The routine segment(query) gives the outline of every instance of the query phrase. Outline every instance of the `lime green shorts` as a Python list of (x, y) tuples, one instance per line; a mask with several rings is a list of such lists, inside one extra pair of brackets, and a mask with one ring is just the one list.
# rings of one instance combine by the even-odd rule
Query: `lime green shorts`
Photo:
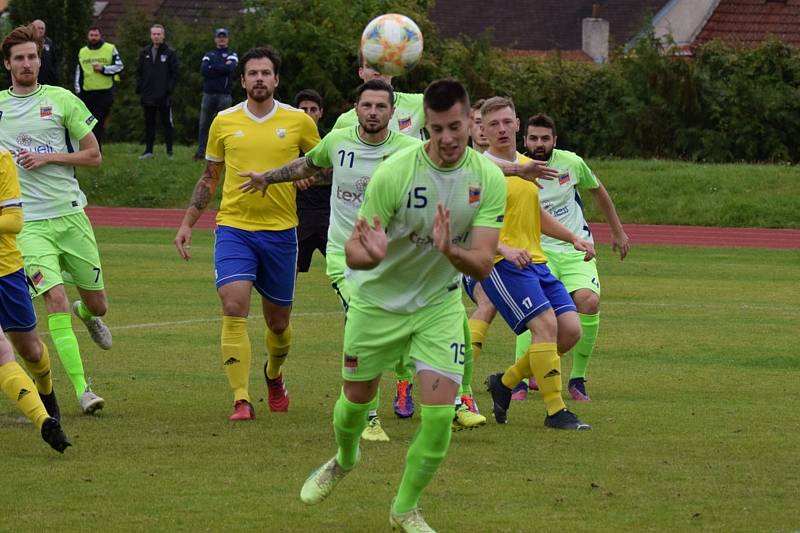
[(326, 255), (326, 273), (331, 283), (331, 285), (336, 292), (341, 301), (343, 307), (346, 313), (351, 294), (347, 281), (344, 274), (346, 266), (344, 257), (332, 254)]
[(547, 265), (554, 276), (560, 280), (570, 294), (579, 289), (588, 289), (600, 295), (600, 285), (596, 262), (594, 258), (589, 261), (584, 261), (585, 253), (574, 250), (570, 250), (562, 252), (545, 251), (548, 259)]
[(92, 227), (84, 211), (56, 218), (24, 222), (22, 231), (16, 239), (23, 256), (26, 274), (32, 282), (31, 295), (35, 297), (58, 285), (69, 283), (86, 290), (103, 290), (104, 284), (98, 249)]
[(464, 324), (466, 313), (460, 300), (454, 300), (423, 308), (411, 314), (395, 313), (361, 303), (357, 298), (350, 301), (345, 327), (342, 377), (348, 381), (368, 381), (380, 376), (383, 372), (394, 370), (398, 362), (409, 358), (445, 375), (454, 376), (463, 376), (465, 349)]

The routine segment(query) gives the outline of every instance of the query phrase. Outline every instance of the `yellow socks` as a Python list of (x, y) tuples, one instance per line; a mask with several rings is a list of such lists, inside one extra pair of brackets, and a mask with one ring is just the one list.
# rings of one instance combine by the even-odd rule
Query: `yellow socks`
[(561, 362), (557, 350), (556, 343), (535, 343), (530, 346), (527, 353), (530, 363), (531, 372), (536, 379), (545, 404), (548, 415), (552, 415), (567, 407), (561, 397), (562, 384), (561, 379)]
[(37, 428), (41, 430), (43, 423), (49, 416), (38, 395), (34, 384), (30, 377), (26, 374), (20, 365), (15, 361), (0, 366), (0, 388), (3, 392), (17, 407), (24, 415), (34, 423)]
[(234, 394), (234, 401), (243, 400), (249, 401), (248, 383), (252, 355), (250, 341), (247, 329), (247, 318), (223, 316), (221, 340), (222, 359), (225, 372), (231, 388)]
[(530, 350), (515, 362), (515, 364), (508, 368), (502, 377), (501, 382), (508, 388), (513, 390), (518, 385), (522, 379), (529, 377), (531, 375)]
[(284, 363), (291, 344), (292, 330), (291, 324), (289, 324), (284, 332), (280, 335), (276, 334), (267, 328), (265, 339), (266, 347), (268, 358), (266, 374), (269, 379), (275, 379), (281, 375), (281, 367)]
[(40, 360), (35, 363), (23, 359), (24, 364), (33, 377), (38, 391), (41, 395), (48, 395), (52, 393), (53, 388), (49, 354), (49, 350), (45, 344), (41, 342), (42, 350), (42, 354)]
[(468, 320), (469, 326), (471, 342), (473, 350), (473, 354), (474, 360), (477, 360), (481, 352), (483, 343), (485, 342), (486, 337), (490, 324), (484, 321), (475, 319)]

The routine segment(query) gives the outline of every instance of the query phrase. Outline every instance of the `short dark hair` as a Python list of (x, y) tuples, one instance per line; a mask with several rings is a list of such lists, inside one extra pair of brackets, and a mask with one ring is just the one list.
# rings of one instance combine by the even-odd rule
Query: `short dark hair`
[(382, 79), (376, 78), (363, 83), (356, 89), (356, 103), (360, 100), (361, 95), (367, 90), (380, 91), (386, 91), (389, 95), (389, 101), (391, 106), (394, 106), (395, 99), (393, 87)]
[(527, 120), (525, 130), (527, 135), (527, 129), (530, 127), (543, 127), (551, 129), (552, 134), (554, 137), (557, 135), (555, 123), (553, 119), (547, 115), (541, 113), (532, 116)]
[(454, 79), (443, 79), (431, 82), (425, 90), (423, 98), (423, 108), (438, 112), (443, 112), (449, 110), (457, 103), (462, 103), (466, 112), (470, 108), (469, 97), (464, 86), (458, 81)]
[(97, 31), (102, 34), (102, 30), (96, 25), (93, 25), (88, 28), (87, 33), (93, 31)]
[(255, 47), (248, 50), (240, 60), (241, 70), (242, 75), (244, 74), (248, 60), (266, 58), (272, 62), (274, 74), (279, 75), (281, 64), (281, 58), (278, 52), (272, 46), (266, 45), (268, 46)]
[(300, 103), (304, 101), (312, 101), (316, 103), (322, 109), (322, 100), (321, 96), (318, 92), (313, 89), (303, 89), (296, 94), (294, 98), (294, 106), (299, 107)]
[(472, 103), (471, 108), (474, 111), (480, 111), (483, 105), (486, 101), (485, 99), (481, 98)]
[(31, 24), (26, 26), (19, 26), (6, 35), (2, 43), (3, 55), (6, 61), (11, 59), (11, 47), (29, 42), (34, 42), (37, 47), (37, 53), (41, 56), (43, 42)]

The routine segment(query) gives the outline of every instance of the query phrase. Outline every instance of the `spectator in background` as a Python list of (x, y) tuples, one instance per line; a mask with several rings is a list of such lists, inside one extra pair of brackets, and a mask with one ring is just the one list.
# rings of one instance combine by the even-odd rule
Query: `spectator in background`
[(203, 77), (203, 92), (199, 122), (198, 147), (193, 160), (204, 160), (209, 128), (216, 114), (232, 105), (233, 76), (238, 63), (238, 54), (228, 49), (229, 35), (226, 28), (217, 28), (214, 33), (215, 49), (206, 53), (201, 61), (201, 73)]
[(150, 28), (151, 45), (146, 46), (140, 53), (137, 71), (137, 92), (140, 96), (145, 118), (145, 150), (138, 159), (148, 159), (153, 157), (153, 148), (156, 131), (156, 117), (159, 116), (164, 129), (164, 133), (167, 157), (172, 159), (173, 151), (173, 126), (171, 105), (172, 95), (176, 87), (179, 75), (179, 65), (176, 52), (165, 43), (165, 28), (159, 24), (155, 24)]
[(85, 104), (96, 120), (93, 132), (97, 138), (98, 144), (102, 146), (106, 124), (113, 102), (114, 83), (124, 68), (119, 52), (114, 45), (103, 40), (100, 28), (93, 27), (88, 30), (87, 37), (88, 44), (80, 49), (75, 73), (74, 88), (75, 92)]
[(43, 43), (40, 60), (41, 65), (38, 80), (40, 84), (57, 86), (59, 85), (58, 68), (58, 61), (53, 41), (46, 35), (46, 25), (44, 21), (40, 19), (36, 19), (31, 24), (34, 28), (37, 34)]
[[(297, 211), (299, 222), (297, 231), (298, 247), (298, 262), (297, 267), (299, 272), (309, 272), (313, 254), (316, 249), (324, 256), (326, 255), (327, 239), (330, 212), (331, 184), (329, 179), (324, 181), (316, 180), (312, 186), (299, 190), (297, 194)], [(324, 137), (325, 133), (318, 124), (323, 114), (322, 99), (318, 92), (312, 89), (304, 89), (297, 93), (294, 100), (295, 107), (300, 108), (316, 122), (320, 137)]]

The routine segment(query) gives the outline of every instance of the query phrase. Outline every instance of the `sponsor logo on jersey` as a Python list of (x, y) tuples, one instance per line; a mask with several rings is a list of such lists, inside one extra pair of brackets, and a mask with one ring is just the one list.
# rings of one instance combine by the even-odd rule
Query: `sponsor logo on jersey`
[(370, 178), (369, 176), (361, 176), (355, 183), (355, 188), (357, 192), (362, 193), (365, 191), (369, 182)]
[(432, 236), (427, 236), (421, 235), (413, 231), (409, 236), (409, 240), (416, 246), (421, 248), (432, 247), (434, 243)]
[(562, 186), (569, 184), (570, 180), (570, 176), (567, 172), (566, 174), (560, 174), (558, 178), (559, 185)]
[(405, 116), (398, 116), (398, 124), (400, 131), (406, 131), (412, 127), (412, 120), (410, 114)]
[(345, 371), (352, 374), (357, 372), (358, 368), (358, 357), (353, 355), (345, 354), (344, 356), (344, 360), (343, 364)]
[(40, 118), (44, 119), (48, 119), (52, 117), (52, 106), (43, 106), (41, 107), (40, 108)]
[(27, 147), (31, 145), (34, 139), (28, 134), (23, 132), (16, 137), (16, 141), (18, 145)]
[(336, 198), (345, 202), (352, 204), (356, 206), (360, 206), (363, 200), (364, 195), (363, 191), (359, 192), (353, 192), (341, 189), (337, 186), (336, 194)]
[(480, 200), (480, 195), (481, 191), (479, 187), (469, 187), (469, 205), (472, 206), (479, 204)]
[(284, 128), (276, 128), (276, 134), (278, 138), (282, 138), (281, 139), (286, 137), (286, 129)]

